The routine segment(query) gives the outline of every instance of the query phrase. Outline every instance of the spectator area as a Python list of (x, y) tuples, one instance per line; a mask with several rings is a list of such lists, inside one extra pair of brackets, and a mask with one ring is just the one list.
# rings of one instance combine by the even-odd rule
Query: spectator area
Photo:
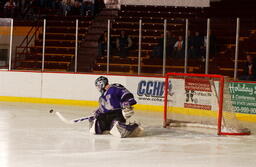
[[(151, 57), (153, 48), (157, 45), (161, 35), (165, 29), (163, 27), (164, 19), (167, 19), (167, 30), (177, 35), (185, 34), (185, 18), (195, 18), (200, 15), (204, 15), (205, 9), (203, 8), (197, 8), (171, 7), (149, 6), (122, 6), (118, 16), (112, 23), (111, 35), (113, 52), (111, 53), (113, 57), (110, 70), (119, 70), (123, 69), (127, 72), (137, 72), (137, 68), (138, 60), (137, 61), (138, 53), (139, 24), (140, 18), (142, 21), (142, 40), (141, 47), (142, 69), (143, 73), (151, 73), (157, 71), (161, 71), (162, 60), (160, 59), (152, 61)], [(129, 51), (128, 58), (120, 60), (118, 56), (115, 55), (115, 40), (119, 35), (121, 31), (126, 31), (132, 39), (133, 43), (133, 48)], [(182, 70), (184, 64), (182, 61), (178, 61), (182, 64), (176, 64), (176, 68), (171, 62), (173, 62), (170, 57), (167, 57), (169, 63), (167, 68), (171, 70)], [(101, 68), (95, 69), (104, 71), (105, 65), (105, 59), (99, 58), (97, 66)], [(189, 67), (193, 70), (199, 67)], [(125, 62), (125, 66), (118, 64), (122, 64), (122, 62)]]
[[(110, 71), (114, 72), (123, 71), (127, 73), (137, 73), (138, 55), (139, 20), (142, 19), (142, 38), (141, 55), (142, 59), (141, 68), (142, 73), (149, 74), (162, 74), (162, 66), (163, 62), (161, 58), (156, 59), (151, 57), (153, 49), (157, 44), (163, 31), (163, 23), (165, 18), (168, 24), (167, 28), (172, 34), (185, 36), (185, 18), (189, 19), (189, 26), (190, 34), (192, 35), (198, 30), (202, 36), (206, 36), (206, 21), (209, 16), (211, 19), (211, 34), (215, 36), (216, 40), (215, 53), (210, 55), (209, 72), (212, 73), (220, 73), (226, 75), (233, 76), (234, 60), (236, 25), (236, 16), (240, 16), (230, 14), (230, 17), (216, 17), (212, 12), (212, 8), (173, 7), (153, 6), (122, 6), (118, 16), (113, 22), (111, 32), (111, 37), (113, 44), (120, 33), (120, 31), (126, 31), (131, 37), (134, 43), (133, 48), (130, 50), (128, 58), (122, 59), (115, 55), (114, 49), (112, 55), (113, 57), (110, 62)], [(241, 17), (239, 61), (238, 67), (242, 67), (237, 71), (240, 72), (243, 65), (246, 53), (254, 54), (253, 49), (246, 47), (253, 44), (252, 40), (255, 38), (254, 31), (256, 27), (252, 20), (247, 18), (243, 15), (245, 17)], [(184, 72), (184, 60), (171, 57), (167, 55), (166, 67), (166, 71), (179, 72)], [(205, 62), (200, 59), (193, 59), (189, 58), (188, 63), (188, 72), (200, 73), (204, 73), (205, 67)], [(106, 71), (106, 58), (99, 57), (97, 61), (94, 70), (98, 72), (102, 72)], [(219, 9), (216, 5), (214, 8)], [(112, 47), (116, 47), (114, 43)]]
[[(23, 70), (40, 70), (42, 59), (42, 20), (47, 18), (45, 57), (45, 69), (53, 71), (72, 71), (74, 66), (75, 44), (75, 20), (79, 18), (79, 49), (88, 48), (83, 52), (78, 52), (78, 58), (85, 54), (92, 59), (89, 61), (84, 60), (79, 62), (83, 66), (93, 66), (85, 70), (79, 72), (91, 72), (104, 73), (107, 69), (107, 56), (106, 47), (103, 51), (103, 55), (99, 56), (99, 44), (97, 44), (103, 34), (107, 29), (107, 19), (111, 18), (110, 73), (137, 74), (138, 68), (138, 64), (139, 20), (142, 20), (141, 61), (141, 73), (147, 75), (162, 75), (163, 69), (162, 67), (163, 61), (162, 57), (153, 57), (155, 49), (161, 40), (164, 30), (163, 24), (165, 19), (167, 20), (167, 31), (177, 39), (180, 36), (185, 37), (185, 22), (188, 18), (189, 24), (190, 39), (198, 32), (203, 40), (206, 35), (206, 28), (207, 18), (211, 18), (211, 36), (215, 37), (211, 44), (214, 44), (214, 52), (210, 51), (209, 73), (218, 73), (226, 75), (233, 76), (235, 48), (236, 22), (236, 17), (240, 17), (241, 22), (240, 33), (239, 58), (238, 71), (241, 72), (247, 54), (256, 55), (255, 45), (256, 37), (256, 27), (255, 18), (253, 13), (255, 5), (251, 0), (245, 0), (243, 3), (226, 0), (224, 1), (212, 3), (210, 7), (188, 7), (162, 6), (122, 5), (117, 14), (113, 14), (113, 11), (104, 11), (94, 15), (89, 12), (84, 12), (81, 16), (80, 10), (73, 10), (67, 15), (63, 10), (63, 8), (50, 6), (41, 7), (38, 3), (28, 5), (26, 10), (18, 8), (21, 5), (17, 3), (17, 7), (14, 17), (14, 22), (16, 26), (32, 26), (33, 31), (31, 31), (20, 45), (15, 49), (16, 59), (15, 68)], [(125, 31), (132, 40), (132, 45), (126, 57), (120, 57), (116, 48), (116, 40), (120, 35), (121, 31)], [(173, 57), (172, 53), (166, 53), (166, 72), (184, 72), (184, 58)], [(199, 56), (188, 59), (188, 67), (187, 71), (192, 73), (204, 73), (205, 69), (205, 61)], [(28, 38), (32, 36), (36, 38), (28, 43)], [(3, 10), (0, 10), (0, 16), (5, 17)], [(0, 6), (2, 9), (4, 5), (2, 0)], [(105, 17), (107, 13), (112, 17)]]

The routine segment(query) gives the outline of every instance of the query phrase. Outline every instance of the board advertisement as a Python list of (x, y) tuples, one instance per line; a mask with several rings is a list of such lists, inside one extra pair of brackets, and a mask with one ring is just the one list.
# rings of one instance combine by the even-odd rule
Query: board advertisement
[(229, 89), (231, 96), (232, 103), (234, 107), (235, 111), (235, 112), (239, 113), (256, 114), (256, 84), (254, 83), (244, 83), (236, 82), (233, 82), (229, 83)]
[(126, 82), (127, 88), (134, 94), (136, 101), (137, 99), (138, 104), (155, 105), (163, 106), (164, 98), (164, 79), (162, 78), (142, 77), (128, 77), (129, 79), (128, 78)]

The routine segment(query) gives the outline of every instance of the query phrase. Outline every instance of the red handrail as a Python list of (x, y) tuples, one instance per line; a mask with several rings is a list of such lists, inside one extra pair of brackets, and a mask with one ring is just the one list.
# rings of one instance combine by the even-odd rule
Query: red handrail
[[(37, 24), (31, 27), (31, 28), (24, 39), (23, 40), (19, 46), (16, 46), (15, 53), (15, 65), (18, 59), (19, 59), (17, 55), (18, 51), (18, 49), (22, 49), (23, 48), (22, 52), (19, 53), (28, 53), (29, 46), (33, 38), (35, 38), (40, 28), (40, 22), (39, 20), (35, 23)], [(34, 30), (36, 31), (33, 31)]]
[[(23, 41), (21, 43), (18, 47), (19, 49), (19, 47), (23, 47), (23, 45), (25, 42), (26, 40), (26, 45), (24, 46), (28, 46), (32, 40), (35, 36), (38, 31), (40, 26), (38, 25), (40, 25), (40, 21), (37, 21), (36, 26), (32, 26), (30, 30), (27, 34)], [(32, 32), (33, 33), (32, 36), (31, 36), (29, 40), (29, 36), (31, 35)], [(35, 29), (34, 34), (33, 31), (33, 29)]]

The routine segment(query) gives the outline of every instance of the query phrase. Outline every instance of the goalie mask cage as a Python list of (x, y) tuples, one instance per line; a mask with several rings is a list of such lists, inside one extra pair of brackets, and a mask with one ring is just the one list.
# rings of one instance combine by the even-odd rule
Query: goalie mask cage
[(232, 105), (231, 96), (228, 85), (229, 81), (225, 81), (224, 76), (220, 75), (196, 74), (174, 73), (167, 73), (165, 79), (164, 109), (164, 127), (173, 126), (191, 126), (211, 128), (217, 128), (217, 135), (249, 135), (250, 131), (247, 129), (242, 127), (241, 122), (237, 119), (235, 111)]

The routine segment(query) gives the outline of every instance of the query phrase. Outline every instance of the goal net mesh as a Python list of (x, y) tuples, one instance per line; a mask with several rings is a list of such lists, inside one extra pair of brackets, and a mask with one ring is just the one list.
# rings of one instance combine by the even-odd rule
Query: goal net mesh
[(244, 128), (241, 123), (237, 118), (231, 99), (231, 95), (229, 91), (229, 83), (222, 75), (185, 74), (169, 73), (166, 77), (166, 86), (164, 119), (164, 126), (191, 126), (211, 128), (216, 128), (219, 135), (245, 135), (250, 133), (248, 129)]

